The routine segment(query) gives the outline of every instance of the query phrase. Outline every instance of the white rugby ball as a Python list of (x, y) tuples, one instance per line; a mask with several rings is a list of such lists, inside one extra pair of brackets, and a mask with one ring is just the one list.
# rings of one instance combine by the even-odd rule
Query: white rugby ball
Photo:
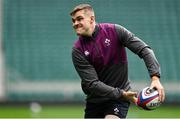
[(138, 95), (138, 98), (137, 105), (145, 110), (153, 110), (160, 106), (161, 104), (159, 100), (159, 95), (157, 90), (155, 89), (151, 89), (148, 87), (145, 88), (141, 91), (140, 92)]

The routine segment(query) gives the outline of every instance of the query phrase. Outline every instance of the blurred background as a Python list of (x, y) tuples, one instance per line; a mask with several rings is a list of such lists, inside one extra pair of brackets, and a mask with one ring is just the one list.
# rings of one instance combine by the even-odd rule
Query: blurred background
[[(97, 23), (104, 22), (120, 24), (125, 27), (148, 44), (153, 49), (160, 64), (162, 73), (161, 80), (166, 92), (166, 101), (160, 108), (153, 112), (147, 112), (140, 110), (136, 107), (132, 107), (128, 116), (133, 118), (144, 117), (180, 117), (179, 113), (180, 109), (180, 77), (179, 73), (180, 67), (180, 0), (95, 0), (46, 0), (0, 0), (0, 117), (70, 117), (83, 118), (84, 102), (85, 96), (81, 90), (80, 79), (73, 66), (71, 59), (71, 51), (73, 44), (77, 38), (75, 33), (72, 28), (71, 18), (69, 14), (73, 7), (81, 3), (88, 3), (92, 5), (95, 11)], [(150, 78), (143, 61), (137, 56), (127, 49), (129, 65), (129, 79), (131, 80), (133, 89), (139, 91), (143, 88), (150, 85)], [(158, 116), (159, 112), (164, 113)], [(138, 110), (138, 114), (133, 111)], [(165, 112), (161, 112), (163, 110), (167, 110)], [(164, 114), (170, 114), (168, 116)]]

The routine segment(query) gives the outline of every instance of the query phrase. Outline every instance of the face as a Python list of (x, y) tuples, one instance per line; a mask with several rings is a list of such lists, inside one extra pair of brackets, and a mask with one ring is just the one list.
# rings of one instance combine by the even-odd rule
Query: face
[(89, 15), (84, 12), (84, 10), (79, 10), (81, 11), (77, 11), (72, 17), (72, 23), (73, 27), (77, 34), (77, 35), (82, 36), (87, 36), (91, 35), (91, 26), (93, 22), (93, 18), (92, 17), (94, 16)]

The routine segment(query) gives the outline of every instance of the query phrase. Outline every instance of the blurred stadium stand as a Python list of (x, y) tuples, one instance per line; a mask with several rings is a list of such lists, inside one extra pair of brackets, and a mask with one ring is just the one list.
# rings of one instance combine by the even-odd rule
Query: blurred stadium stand
[[(4, 0), (2, 3), (2, 28), (3, 51), (5, 62), (5, 72), (4, 85), (5, 101), (49, 101), (51, 102), (58, 101), (62, 102), (67, 101), (83, 101), (85, 97), (81, 90), (79, 77), (73, 67), (71, 59), (71, 51), (73, 43), (77, 37), (74, 32), (71, 26), (71, 20), (69, 13), (73, 7), (80, 3), (89, 3), (93, 6), (96, 13), (97, 22), (108, 22), (120, 24), (124, 26), (152, 47), (161, 65), (162, 74), (161, 81), (166, 90), (166, 102), (180, 102), (180, 100), (176, 100), (180, 95), (180, 77), (179, 73), (180, 67), (180, 13), (180, 0), (105, 0), (92, 1), (90, 0), (78, 0), (74, 1), (70, 0)], [(150, 85), (150, 80), (144, 62), (128, 50), (129, 66), (129, 77), (135, 90), (139, 90), (144, 87)]]

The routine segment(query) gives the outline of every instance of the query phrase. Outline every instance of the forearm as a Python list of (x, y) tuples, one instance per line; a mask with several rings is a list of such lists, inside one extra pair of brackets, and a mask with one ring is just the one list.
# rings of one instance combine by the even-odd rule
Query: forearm
[(118, 88), (110, 87), (112, 86), (107, 85), (98, 79), (98, 77), (96, 72), (94, 68), (84, 57), (81, 53), (81, 52), (76, 49), (73, 49), (72, 56), (73, 63), (77, 72), (81, 78), (81, 82), (82, 88), (85, 94), (89, 95), (105, 97), (113, 99), (117, 99), (120, 98), (122, 94), (122, 90)]
[(120, 42), (134, 53), (138, 55), (139, 57), (143, 59), (148, 70), (149, 74), (151, 77), (155, 75), (159, 77), (160, 77), (160, 67), (158, 62), (155, 56), (153, 51), (152, 51), (148, 45), (139, 38), (137, 37), (129, 31), (123, 27), (119, 25), (115, 25), (115, 26), (119, 40)]
[(153, 50), (152, 50), (148, 47), (145, 48), (141, 51), (139, 55), (144, 61), (148, 70), (150, 77), (156, 76), (160, 78), (161, 73), (160, 70), (160, 66), (154, 54)]
[(89, 95), (98, 96), (105, 97), (113, 99), (117, 99), (121, 98), (122, 94), (122, 91), (124, 91), (118, 88), (116, 88), (109, 86), (102, 82), (98, 80), (95, 81), (91, 80), (90, 82), (86, 80), (82, 79), (82, 85), (83, 91), (87, 93)]

